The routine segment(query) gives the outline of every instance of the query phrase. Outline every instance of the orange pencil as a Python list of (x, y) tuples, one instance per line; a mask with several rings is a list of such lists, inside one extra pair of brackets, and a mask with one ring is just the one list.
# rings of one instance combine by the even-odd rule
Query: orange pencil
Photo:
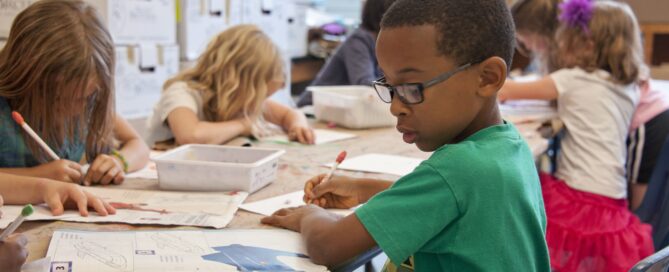
[[(338, 166), (341, 164), (346, 157), (347, 156), (347, 152), (346, 151), (342, 151), (337, 157), (335, 162), (330, 169), (329, 173), (326, 175), (321, 183), (321, 184), (329, 181), (333, 175)], [(314, 200), (310, 200), (308, 203), (310, 204), (314, 202)]]
[(12, 114), (12, 118), (31, 136), (49, 155), (53, 160), (58, 160), (60, 159), (58, 155), (38, 136), (24, 120), (20, 113), (13, 111)]

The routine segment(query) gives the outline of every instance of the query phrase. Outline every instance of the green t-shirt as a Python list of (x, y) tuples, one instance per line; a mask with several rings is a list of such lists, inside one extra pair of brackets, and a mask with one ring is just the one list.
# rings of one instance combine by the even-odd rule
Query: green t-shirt
[(377, 243), (395, 265), (399, 265), (413, 255), (416, 271), (549, 271), (549, 257), (545, 239), (546, 220), (539, 179), (530, 150), (513, 125), (505, 124), (483, 129), (459, 143), (442, 146), (427, 160), (423, 162), (411, 173), (398, 180), (392, 187), (376, 195), (356, 211), (356, 215)]

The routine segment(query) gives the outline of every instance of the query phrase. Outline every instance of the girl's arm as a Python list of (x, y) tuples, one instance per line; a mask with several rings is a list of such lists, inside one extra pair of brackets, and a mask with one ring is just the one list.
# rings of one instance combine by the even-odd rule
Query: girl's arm
[(180, 107), (169, 113), (167, 120), (169, 126), (175, 138), (177, 144), (222, 144), (238, 136), (251, 134), (251, 125), (250, 121), (244, 118), (221, 122), (212, 122), (200, 121), (195, 113), (191, 110), (184, 107)]
[(507, 80), (502, 88), (498, 93), (498, 98), (500, 101), (520, 99), (554, 100), (558, 98), (558, 93), (557, 88), (553, 80), (548, 75), (538, 80), (530, 82), (516, 82), (511, 80)]
[(0, 173), (40, 178), (45, 178), (72, 183), (78, 183), (81, 181), (82, 175), (81, 165), (77, 162), (76, 162), (63, 159), (52, 161), (32, 167), (18, 168), (0, 168)]
[(121, 145), (119, 152), (124, 157), (128, 164), (128, 172), (132, 172), (143, 168), (147, 163), (149, 159), (149, 149), (138, 133), (134, 130), (126, 120), (119, 116), (116, 116), (114, 123), (114, 135), (117, 140), (120, 141)]
[(35, 204), (46, 203), (52, 211), (53, 215), (62, 215), (65, 209), (78, 209), (81, 216), (89, 216), (88, 208), (92, 208), (100, 215), (105, 216), (109, 214), (115, 214), (115, 209), (103, 200), (84, 190), (78, 185), (51, 180), (47, 179), (13, 175), (0, 173), (0, 194), (4, 199), (4, 203), (12, 205)]
[(286, 106), (269, 99), (264, 102), (265, 111), (264, 109), (264, 116), (265, 120), (282, 127), (287, 132), (290, 139), (299, 141), (301, 143), (310, 144), (314, 144), (315, 140), (315, 136), (313, 131), (309, 125), (306, 116), (299, 111)]

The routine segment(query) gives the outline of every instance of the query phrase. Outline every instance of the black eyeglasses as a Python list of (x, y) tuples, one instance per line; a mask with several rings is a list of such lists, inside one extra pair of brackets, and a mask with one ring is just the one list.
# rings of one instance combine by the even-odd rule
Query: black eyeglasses
[(418, 104), (424, 102), (424, 97), (423, 92), (425, 89), (447, 80), (457, 73), (462, 71), (470, 67), (473, 63), (467, 63), (451, 71), (445, 73), (431, 80), (421, 83), (408, 83), (392, 86), (385, 82), (385, 76), (373, 82), (373, 85), (380, 99), (386, 103), (391, 103), (394, 95), (397, 94), (400, 101), (406, 104)]

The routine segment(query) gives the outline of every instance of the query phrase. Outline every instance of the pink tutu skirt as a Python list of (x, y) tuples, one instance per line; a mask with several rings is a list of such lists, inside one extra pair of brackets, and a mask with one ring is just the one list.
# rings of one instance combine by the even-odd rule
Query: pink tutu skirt
[(627, 201), (623, 199), (614, 199), (599, 195), (576, 190), (568, 187), (566, 183), (548, 174), (541, 173), (540, 177), (547, 218), (547, 227), (546, 238), (549, 249), (551, 266), (557, 272), (570, 271), (587, 272), (606, 271), (610, 272), (627, 271), (640, 260), (654, 253), (653, 243), (651, 233), (651, 226), (640, 222), (638, 218), (627, 209)]

